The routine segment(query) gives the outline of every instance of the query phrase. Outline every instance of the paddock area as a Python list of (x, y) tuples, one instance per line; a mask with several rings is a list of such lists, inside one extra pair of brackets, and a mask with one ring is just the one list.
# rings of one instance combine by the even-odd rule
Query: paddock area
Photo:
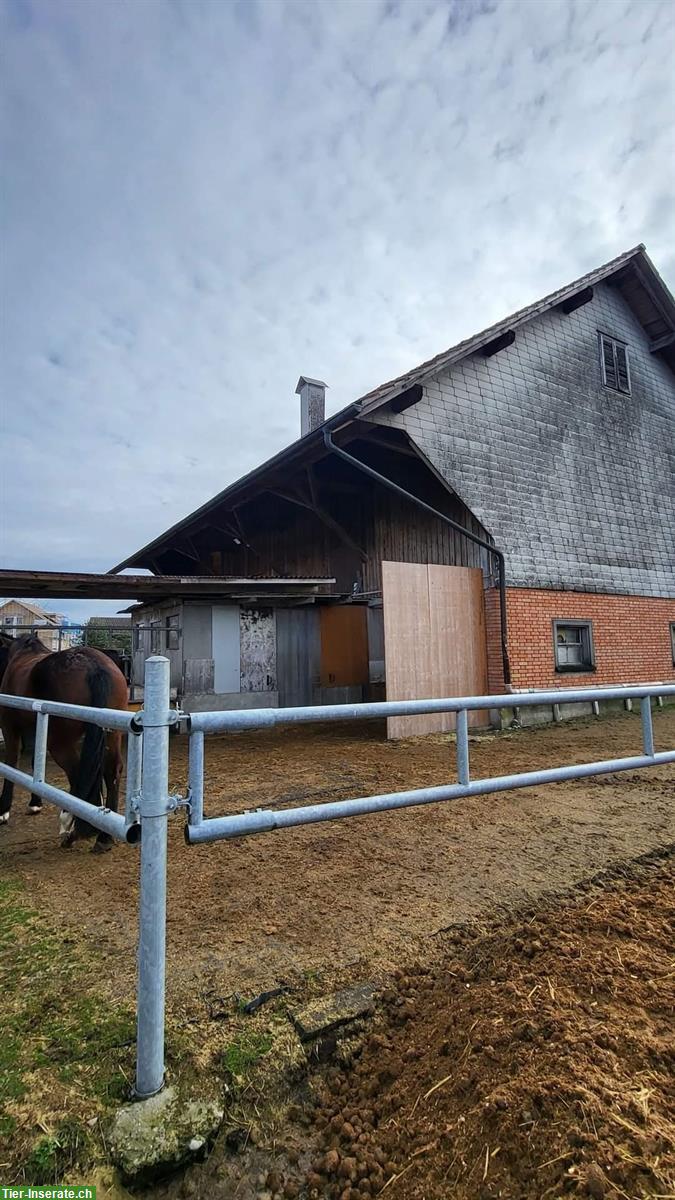
[[(255, 994), (285, 980), (288, 985), (312, 972), (385, 971), (446, 927), (559, 892), (618, 861), (634, 858), (675, 841), (675, 766), (670, 766), (439, 804), (202, 847), (186, 847), (179, 815), (170, 820), (168, 940), (168, 1008), (209, 989)], [(206, 738), (205, 812), (210, 816), (262, 806), (335, 799), (442, 783), (455, 778), (454, 741), (447, 733), (388, 743), (383, 724), (343, 724)], [(110, 979), (100, 985), (121, 999), (133, 995), (137, 900), (137, 851), (118, 845), (106, 856), (92, 856), (84, 842), (65, 852), (57, 845), (57, 812), (48, 805), (38, 818), (27, 815), (24, 795), (18, 790), (10, 825), (1, 831), (0, 862), (23, 880), (33, 901), (81, 938), (90, 939), (111, 959)], [(623, 715), (471, 737), (472, 777), (519, 771), (641, 752), (640, 714)], [(656, 748), (675, 745), (675, 706), (653, 712)], [(172, 738), (170, 788), (186, 791), (186, 739)], [(52, 767), (47, 777), (58, 783), (61, 774)]]

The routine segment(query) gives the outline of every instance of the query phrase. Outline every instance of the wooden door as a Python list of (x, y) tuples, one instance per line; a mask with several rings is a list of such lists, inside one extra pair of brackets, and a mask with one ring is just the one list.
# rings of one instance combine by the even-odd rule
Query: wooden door
[[(483, 584), (481, 569), (470, 568), (382, 562), (387, 700), (414, 699), (487, 694), (487, 663)], [(397, 717), (388, 719), (388, 737), (394, 738), (455, 729), (455, 714), (431, 714), (413, 718)], [(469, 726), (486, 724), (486, 715), (481, 712), (469, 713)]]
[(314, 698), (314, 687), (319, 683), (320, 656), (319, 617), (316, 609), (308, 607), (277, 610), (277, 676), (280, 708), (311, 705)]
[(351, 605), (328, 606), (320, 608), (320, 633), (321, 655), (320, 683), (323, 688), (363, 685), (369, 682), (367, 618), (366, 605)]

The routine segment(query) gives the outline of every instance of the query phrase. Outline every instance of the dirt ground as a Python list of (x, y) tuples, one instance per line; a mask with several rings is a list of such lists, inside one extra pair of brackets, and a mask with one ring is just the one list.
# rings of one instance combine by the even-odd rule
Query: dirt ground
[[(185, 846), (180, 817), (171, 818), (168, 933), (168, 1007), (181, 1008), (186, 996), (209, 992), (255, 994), (282, 981), (292, 983), (315, 973), (385, 973), (441, 930), (497, 910), (505, 912), (566, 889), (614, 863), (642, 855), (675, 841), (675, 765), (440, 804), (200, 847)], [(207, 739), (206, 811), (209, 816), (243, 809), (363, 795), (451, 781), (455, 771), (454, 742), (447, 734), (387, 743), (383, 726), (344, 724)], [(85, 842), (66, 852), (57, 845), (57, 813), (49, 807), (38, 817), (27, 816), (25, 796), (18, 792), (10, 825), (0, 830), (0, 863), (19, 873), (35, 904), (97, 944), (112, 961), (112, 994), (127, 1000), (132, 996), (137, 916), (137, 850), (119, 845), (107, 856), (92, 856)], [(634, 713), (471, 739), (473, 777), (635, 753), (641, 750), (640, 716)], [(675, 746), (675, 707), (654, 712), (656, 747)], [(186, 740), (172, 739), (171, 787), (186, 790)]]
[[(650, 865), (636, 880), (613, 880), (607, 889), (576, 897), (484, 938), (458, 937), (441, 965), (397, 972), (397, 982), (384, 993), (386, 1022), (370, 1036), (352, 1069), (329, 1068), (313, 1120), (318, 1134), (313, 1167), (299, 1181), (293, 1169), (272, 1168), (265, 1182), (273, 1193), (362, 1200), (386, 1190), (391, 1200), (541, 1200), (569, 1195), (602, 1199), (673, 1196), (675, 1192), (675, 1098), (673, 1094), (675, 870), (672, 862)], [(219, 1196), (214, 1188), (198, 1193)]]

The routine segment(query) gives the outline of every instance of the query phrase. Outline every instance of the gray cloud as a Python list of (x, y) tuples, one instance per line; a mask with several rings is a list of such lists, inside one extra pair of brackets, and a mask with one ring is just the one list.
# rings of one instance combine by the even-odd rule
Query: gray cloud
[(669, 0), (502, 0), (498, 3), (355, 0), (144, 1), (12, 0), (1, 5), (0, 31), (5, 49), (1, 154), (4, 166), (1, 555), (4, 566), (105, 569), (298, 435), (299, 417), (294, 385), (301, 371), (327, 379), (332, 409), (643, 239), (666, 279), (675, 273), (673, 145), (675, 12)]

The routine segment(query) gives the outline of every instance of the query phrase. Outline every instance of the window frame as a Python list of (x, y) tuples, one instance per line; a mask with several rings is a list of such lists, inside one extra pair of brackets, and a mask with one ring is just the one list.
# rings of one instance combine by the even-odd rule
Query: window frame
[(673, 665), (675, 667), (675, 621), (670, 621), (671, 648)]
[(165, 628), (165, 647), (167, 651), (176, 651), (180, 649), (180, 641), (181, 631), (179, 613), (169, 615), (166, 619)]
[[(622, 395), (632, 395), (632, 385), (628, 344), (621, 339), (598, 330), (598, 345), (600, 360), (602, 384), (607, 389)], [(608, 342), (612, 348), (616, 385), (607, 380), (603, 342)], [(617, 345), (624, 349), (626, 366), (627, 388), (619, 387), (619, 374), (617, 365), (616, 350)]]
[[(592, 621), (587, 619), (567, 618), (555, 618), (552, 622), (552, 630), (555, 672), (561, 674), (581, 674), (596, 672), (596, 663)], [(559, 662), (558, 653), (558, 628), (574, 628), (586, 631), (586, 647), (582, 641), (582, 647), (585, 651), (585, 661), (580, 664), (568, 664)]]

